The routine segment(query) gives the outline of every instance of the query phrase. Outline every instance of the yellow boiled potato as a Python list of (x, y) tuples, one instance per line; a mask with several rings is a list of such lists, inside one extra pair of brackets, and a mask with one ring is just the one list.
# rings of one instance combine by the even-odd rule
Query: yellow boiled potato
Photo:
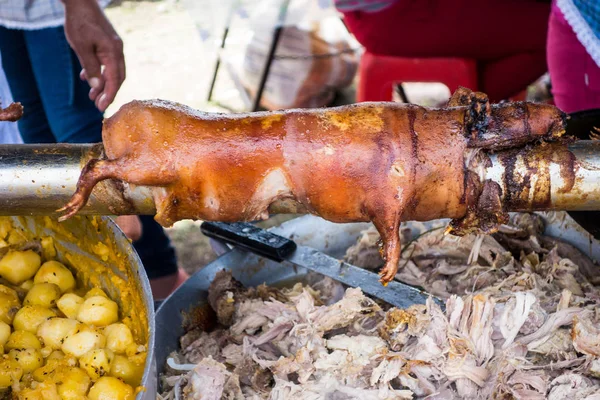
[(22, 283), (19, 287), (27, 291), (31, 290), (31, 289), (34, 285), (34, 283), (32, 279), (30, 279)]
[(43, 347), (42, 348), (40, 351), (43, 357), (43, 358), (47, 358), (54, 350), (51, 348), (47, 346)]
[(10, 388), (13, 383), (19, 381), (23, 375), (23, 371), (20, 367), (15, 361), (10, 358), (0, 358), (0, 390)]
[(55, 258), (57, 254), (54, 246), (54, 242), (52, 237), (45, 237), (41, 239), (42, 253), (45, 260), (51, 260)]
[(54, 283), (59, 287), (62, 293), (69, 291), (75, 288), (76, 283), (72, 273), (68, 268), (61, 263), (56, 261), (47, 261), (40, 267), (34, 278), (34, 283)]
[(104, 335), (90, 330), (85, 330), (77, 333), (66, 338), (61, 346), (61, 350), (67, 355), (71, 355), (78, 358), (91, 351), (97, 349), (104, 348), (106, 341)]
[(143, 345), (137, 345), (135, 343), (127, 347), (126, 354), (131, 361), (135, 363), (139, 363), (140, 364), (145, 362), (146, 354), (147, 356), (146, 347)]
[(41, 339), (45, 346), (49, 347), (56, 350), (61, 348), (64, 341), (67, 337), (77, 333), (81, 324), (76, 320), (64, 318), (52, 318), (44, 322), (38, 327), (37, 336)]
[(43, 366), (43, 358), (40, 350), (34, 349), (13, 349), (8, 352), (9, 357), (19, 364), (24, 373), (29, 373)]
[(9, 337), (5, 347), (6, 350), (19, 349), (30, 348), (34, 349), (41, 350), (42, 347), (40, 342), (36, 335), (28, 331), (16, 330)]
[(1, 217), (0, 220), (0, 239), (5, 239), (8, 235), (9, 233), (12, 229), (12, 223), (10, 219), (6, 217)]
[(89, 400), (134, 400), (134, 389), (130, 386), (116, 378), (112, 377), (102, 377), (92, 386), (89, 392), (88, 397)]
[(0, 261), (0, 276), (15, 285), (19, 285), (34, 276), (40, 267), (41, 263), (41, 259), (38, 254), (31, 250), (25, 251), (9, 251)]
[(15, 229), (14, 229), (9, 232), (8, 236), (7, 241), (10, 245), (20, 245), (26, 242), (27, 240), (26, 236), (20, 231)]
[(84, 300), (83, 298), (75, 294), (71, 293), (67, 293), (62, 296), (57, 302), (57, 306), (60, 311), (67, 317), (72, 319), (76, 319), (80, 306), (83, 304)]
[(21, 306), (18, 296), (14, 290), (13, 293), (3, 290), (4, 286), (0, 285), (0, 321), (5, 322), (3, 323), (11, 324), (17, 312)]
[(47, 358), (44, 366), (35, 370), (32, 374), (33, 379), (39, 382), (50, 381), (57, 383), (61, 383), (64, 375), (73, 368), (77, 366), (77, 359), (69, 356), (65, 356), (61, 358)]
[(87, 292), (84, 297), (84, 299), (87, 299), (91, 297), (100, 296), (107, 298), (108, 298), (107, 294), (101, 289), (97, 288), (93, 288)]
[(60, 288), (56, 285), (52, 283), (37, 283), (39, 284), (34, 284), (27, 294), (23, 302), (24, 305), (39, 305), (47, 308), (51, 308), (56, 306), (57, 300), (61, 297), (61, 293)]
[(120, 323), (116, 323), (108, 326), (104, 329), (104, 334), (107, 340), (106, 347), (112, 351), (116, 354), (125, 354), (128, 347), (134, 343), (133, 337), (131, 331), (125, 324)]
[(58, 350), (54, 350), (47, 358), (48, 360), (55, 359), (63, 359), (65, 358), (65, 354), (62, 351)]
[(20, 309), (16, 314), (13, 321), (13, 326), (15, 330), (25, 330), (33, 333), (37, 333), (38, 327), (45, 321), (52, 317), (56, 317), (56, 314), (50, 309), (37, 305), (28, 305)]
[(105, 375), (109, 373), (114, 355), (110, 350), (100, 349), (96, 349), (84, 354), (79, 360), (79, 364), (82, 369), (86, 371), (89, 376), (95, 381)]
[(42, 382), (37, 384), (35, 388), (28, 388), (21, 390), (18, 394), (18, 400), (62, 400), (58, 393), (56, 384), (53, 382)]
[(21, 305), (18, 295), (16, 291), (7, 287), (3, 285), (0, 285), (0, 321), (11, 324), (14, 318), (14, 317)]
[(126, 383), (134, 387), (140, 384), (141, 380), (143, 376), (144, 368), (144, 364), (140, 365), (130, 361), (127, 357), (119, 355), (115, 355), (113, 360), (111, 364), (111, 368), (109, 374), (110, 376), (118, 378), (122, 380)]
[(3, 346), (6, 344), (11, 334), (11, 326), (6, 323), (2, 321), (0, 321), (0, 345)]
[(118, 304), (107, 298), (100, 296), (94, 296), (85, 300), (79, 309), (77, 317), (78, 320), (86, 324), (100, 327), (109, 325), (118, 321)]
[(85, 396), (91, 384), (91, 380), (85, 371), (80, 368), (70, 368), (61, 378), (62, 383), (58, 385), (58, 392), (62, 400), (81, 400), (86, 398)]

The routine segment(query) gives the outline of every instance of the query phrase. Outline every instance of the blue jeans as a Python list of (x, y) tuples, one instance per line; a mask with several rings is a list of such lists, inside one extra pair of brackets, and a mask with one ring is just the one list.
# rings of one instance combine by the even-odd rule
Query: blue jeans
[[(102, 127), (103, 115), (88, 97), (90, 87), (88, 83), (79, 79), (81, 66), (76, 55), (70, 47), (66, 39), (63, 27), (34, 30), (17, 30), (0, 27), (0, 50), (2, 54), (2, 63), (14, 100), (23, 103), (24, 115), (19, 121), (19, 130), (25, 143), (97, 143), (102, 141)], [(141, 216), (143, 230), (141, 239), (133, 243), (150, 279), (170, 275), (177, 272), (177, 263), (175, 251), (161, 226), (150, 216)]]

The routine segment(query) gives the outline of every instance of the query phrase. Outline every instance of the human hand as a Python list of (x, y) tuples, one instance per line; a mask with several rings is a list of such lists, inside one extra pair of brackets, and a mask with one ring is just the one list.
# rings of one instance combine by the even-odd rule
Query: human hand
[(125, 65), (122, 41), (98, 4), (96, 0), (63, 0), (65, 7), (65, 35), (70, 45), (76, 53), (83, 68), (80, 74), (81, 80), (87, 80), (91, 87), (89, 97), (100, 111), (104, 111), (113, 101), (125, 78)]

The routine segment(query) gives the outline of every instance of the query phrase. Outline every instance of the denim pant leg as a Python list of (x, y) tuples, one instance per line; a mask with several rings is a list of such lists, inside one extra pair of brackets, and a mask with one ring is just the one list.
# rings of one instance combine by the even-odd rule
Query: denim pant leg
[(37, 85), (51, 130), (58, 143), (96, 143), (102, 140), (102, 125), (103, 115), (89, 98), (90, 85), (79, 78), (81, 67), (77, 57), (67, 41), (63, 27), (50, 28), (24, 31), (25, 39), (33, 71), (36, 78)]
[(24, 31), (0, 27), (0, 47), (2, 54), (2, 66), (8, 81), (12, 96), (14, 101), (21, 102), (24, 108), (24, 114), (18, 122), (18, 128), (25, 143), (52, 143), (56, 142), (50, 128), (38, 89), (26, 44)]
[(133, 243), (134, 247), (142, 261), (149, 279), (154, 279), (174, 274), (178, 272), (177, 258), (175, 250), (161, 225), (156, 222), (152, 216), (140, 216), (143, 229), (142, 236), (139, 240)]

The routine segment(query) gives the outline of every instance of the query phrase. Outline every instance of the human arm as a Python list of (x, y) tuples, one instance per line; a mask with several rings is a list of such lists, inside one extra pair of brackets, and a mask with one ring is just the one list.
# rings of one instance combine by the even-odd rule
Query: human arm
[(83, 68), (80, 75), (81, 78), (87, 80), (91, 87), (90, 98), (96, 105), (99, 110), (104, 111), (113, 101), (126, 76), (123, 48), (123, 42), (113, 27), (96, 0), (61, 0), (65, 6), (65, 34), (70, 45), (76, 53)]

